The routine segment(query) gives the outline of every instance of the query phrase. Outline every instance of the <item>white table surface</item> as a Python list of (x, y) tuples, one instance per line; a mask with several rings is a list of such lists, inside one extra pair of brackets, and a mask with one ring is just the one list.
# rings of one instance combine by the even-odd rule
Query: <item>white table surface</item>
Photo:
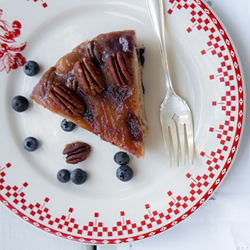
[[(203, 205), (198, 211), (178, 225), (171, 229), (152, 238), (141, 241), (115, 246), (97, 246), (97, 250), (137, 250), (141, 249), (146, 250), (152, 249), (191, 250), (243, 250), (250, 249), (250, 183), (249, 160), (249, 108), (250, 102), (248, 102), (245, 117), (246, 117), (244, 135), (237, 156), (231, 169), (223, 182), (210, 200)], [(42, 250), (53, 250), (57, 249), (62, 250), (86, 250), (95, 249), (95, 247), (69, 241), (58, 238), (34, 228), (24, 222), (7, 210), (4, 206), (0, 204), (0, 250), (27, 250), (31, 249)], [(242, 64), (245, 77), (247, 100), (250, 94), (250, 19), (249, 15), (250, 11), (250, 0), (210, 0), (213, 9), (217, 14), (228, 31), (236, 47)]]

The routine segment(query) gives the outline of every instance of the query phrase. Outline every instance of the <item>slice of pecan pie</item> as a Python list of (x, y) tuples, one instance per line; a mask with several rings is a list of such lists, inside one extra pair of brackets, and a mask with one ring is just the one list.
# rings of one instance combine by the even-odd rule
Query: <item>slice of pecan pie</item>
[(58, 60), (55, 66), (46, 71), (34, 89), (30, 96), (35, 102), (55, 113), (60, 115), (73, 122), (79, 126), (99, 136), (104, 140), (136, 156), (137, 158), (144, 157), (144, 138), (148, 132), (147, 124), (144, 109), (142, 77), (142, 65), (139, 54), (139, 49), (136, 44), (136, 33), (132, 30), (126, 30), (101, 34), (92, 40), (84, 42)]

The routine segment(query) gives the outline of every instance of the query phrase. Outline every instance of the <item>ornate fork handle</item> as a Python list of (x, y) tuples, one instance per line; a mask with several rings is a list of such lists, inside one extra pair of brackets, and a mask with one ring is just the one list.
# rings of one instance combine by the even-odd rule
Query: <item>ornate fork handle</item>
[(163, 11), (164, 7), (164, 0), (147, 0), (147, 3), (149, 6), (150, 13), (151, 19), (154, 25), (155, 30), (158, 40), (162, 62), (164, 72), (166, 87), (167, 93), (166, 97), (174, 93), (174, 91), (171, 80), (170, 76), (168, 63), (167, 56), (166, 42), (165, 27), (165, 12)]
[[(194, 154), (194, 142), (192, 114), (191, 111), (186, 102), (177, 95), (174, 90), (171, 82), (169, 70), (167, 57), (167, 53), (165, 29), (165, 17), (164, 0), (147, 0), (148, 7), (159, 45), (165, 79), (166, 89), (166, 95), (163, 101), (160, 106), (160, 119), (164, 141), (167, 157), (170, 167), (171, 165), (171, 152), (170, 141), (172, 141), (174, 153), (177, 165), (178, 166), (179, 159), (178, 154), (180, 144), (181, 153), (183, 165), (185, 165), (185, 153), (186, 149), (185, 142), (185, 133), (187, 140), (189, 158), (192, 164), (193, 160)], [(177, 126), (174, 117), (176, 116), (178, 117)]]

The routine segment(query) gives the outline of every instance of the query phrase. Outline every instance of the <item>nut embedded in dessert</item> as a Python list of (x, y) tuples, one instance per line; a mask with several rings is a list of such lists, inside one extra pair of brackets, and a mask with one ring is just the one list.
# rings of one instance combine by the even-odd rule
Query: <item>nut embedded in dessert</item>
[(125, 52), (119, 51), (115, 54), (114, 58), (113, 56), (108, 56), (107, 61), (107, 66), (112, 77), (114, 82), (115, 82), (118, 87), (122, 87), (124, 88), (132, 84), (133, 80), (133, 73), (130, 61)]
[(70, 117), (76, 118), (78, 117), (82, 117), (82, 116), (85, 111), (85, 106), (81, 99), (76, 95), (74, 91), (69, 88), (65, 85), (57, 83), (53, 83), (47, 94), (47, 96), (53, 106), (54, 106), (64, 114)]
[(95, 95), (98, 93), (100, 93), (104, 90), (105, 86), (105, 85), (101, 70), (96, 67), (92, 62), (90, 58), (86, 57), (82, 58), (82, 62), (78, 61), (75, 63), (74, 68), (74, 72), (77, 79), (78, 83), (81, 88), (86, 94)]

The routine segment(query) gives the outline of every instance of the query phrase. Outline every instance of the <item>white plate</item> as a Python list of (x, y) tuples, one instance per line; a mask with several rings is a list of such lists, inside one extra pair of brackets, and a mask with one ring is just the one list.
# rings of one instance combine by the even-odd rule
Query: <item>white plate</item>
[[(145, 0), (103, 1), (99, 0), (91, 1), (33, 1), (3, 0), (1, 6), (2, 10), (0, 22), (1, 62), (0, 66), (1, 84), (0, 105), (1, 109), (0, 154), (0, 200), (4, 205), (21, 218), (36, 227), (57, 236), (80, 242), (98, 244), (113, 244), (143, 239), (167, 230), (182, 221), (198, 209), (211, 195), (222, 181), (231, 166), (236, 154), (242, 132), (244, 112), (244, 82), (237, 54), (227, 33), (219, 20), (203, 2), (198, 0), (166, 1), (167, 23), (169, 32), (168, 46), (171, 74), (176, 92), (189, 103), (193, 113), (195, 138), (195, 157), (193, 166), (188, 161), (185, 167), (168, 167), (160, 129), (158, 109), (165, 92), (160, 57), (155, 36), (148, 13)], [(146, 158), (138, 160), (131, 156), (130, 166), (134, 169), (135, 177), (127, 183), (120, 182), (115, 175), (117, 167), (112, 158), (118, 149), (86, 131), (78, 128), (69, 134), (61, 130), (60, 125), (62, 118), (32, 103), (26, 112), (18, 113), (11, 109), (10, 101), (16, 95), (28, 96), (46, 69), (55, 64), (57, 59), (83, 41), (92, 38), (101, 33), (125, 29), (133, 29), (137, 30), (138, 44), (146, 46), (144, 71), (145, 107), (151, 132), (146, 141)], [(93, 149), (87, 160), (75, 166), (66, 164), (62, 154), (63, 145), (79, 139), (90, 144)], [(63, 168), (71, 170), (79, 166), (88, 172), (89, 178), (83, 185), (78, 186), (71, 183), (63, 184), (58, 182), (56, 178), (57, 171)], [(36, 60), (41, 66), (41, 72), (35, 77), (27, 77), (23, 72), (22, 65), (25, 60)], [(40, 148), (31, 154), (23, 149), (22, 142), (28, 136), (35, 136), (40, 140)]]

